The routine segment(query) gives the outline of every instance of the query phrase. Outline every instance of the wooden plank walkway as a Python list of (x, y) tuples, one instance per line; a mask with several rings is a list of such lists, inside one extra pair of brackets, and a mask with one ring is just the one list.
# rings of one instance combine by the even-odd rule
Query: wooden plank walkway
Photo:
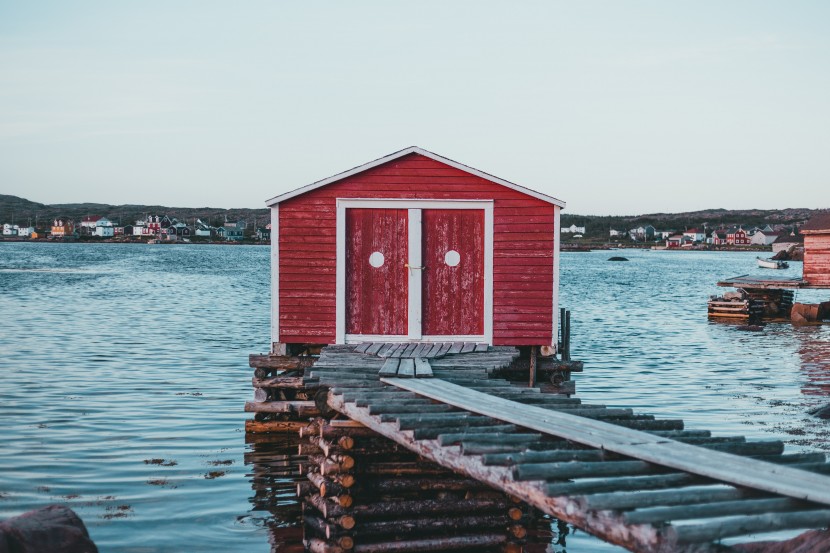
[(749, 442), (742, 437), (713, 437), (709, 431), (683, 429), (683, 421), (659, 419), (601, 405), (586, 405), (577, 399), (549, 394), (489, 377), (490, 372), (509, 363), (515, 355), (513, 348), (498, 348), (432, 360), (435, 379), (378, 378), (384, 359), (354, 352), (350, 346), (327, 347), (309, 374), (328, 389), (327, 405), (405, 447), (441, 465), (502, 490), (611, 543), (644, 552), (691, 551), (723, 551), (719, 539), (784, 529), (823, 528), (830, 520), (830, 467), (823, 454), (783, 454), (783, 443), (777, 441)]

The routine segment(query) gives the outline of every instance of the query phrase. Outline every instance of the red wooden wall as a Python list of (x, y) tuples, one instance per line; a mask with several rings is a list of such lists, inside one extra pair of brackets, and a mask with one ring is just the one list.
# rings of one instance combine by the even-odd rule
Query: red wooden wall
[(554, 206), (545, 202), (418, 154), (411, 154), (279, 203), (279, 315), (280, 341), (287, 343), (333, 343), (336, 338), (336, 198), (494, 199), (494, 246), (493, 345), (539, 345), (552, 343), (552, 329)]
[(805, 234), (804, 239), (804, 248), (803, 277), (810, 285), (830, 286), (830, 234)]

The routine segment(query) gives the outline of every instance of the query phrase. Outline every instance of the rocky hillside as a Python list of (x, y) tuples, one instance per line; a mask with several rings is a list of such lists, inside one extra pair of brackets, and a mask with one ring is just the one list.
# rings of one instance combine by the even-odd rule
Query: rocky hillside
[[(170, 207), (155, 205), (112, 205), (92, 203), (66, 204), (41, 204), (11, 195), (0, 195), (0, 224), (8, 222), (20, 224), (48, 221), (56, 217), (67, 217), (77, 220), (89, 215), (103, 216), (113, 221), (128, 224), (149, 214), (167, 215), (191, 223), (197, 218), (216, 224), (229, 220), (256, 220), (258, 226), (266, 224), (269, 220), (268, 209), (226, 209), (205, 207), (197, 208)], [(562, 213), (562, 226), (586, 226), (586, 237), (608, 237), (609, 229), (625, 230), (643, 225), (650, 224), (661, 230), (681, 230), (705, 225), (709, 228), (732, 225), (759, 226), (766, 224), (790, 224), (804, 222), (819, 210), (799, 209), (764, 210), (751, 209), (739, 210), (712, 209), (692, 212), (676, 213), (660, 213), (630, 216), (590, 216)]]
[(166, 215), (191, 223), (197, 218), (218, 225), (226, 220), (233, 221), (244, 219), (250, 222), (256, 221), (257, 226), (263, 226), (271, 220), (267, 209), (227, 209), (206, 207), (194, 208), (170, 207), (155, 205), (113, 205), (93, 203), (63, 204), (44, 204), (33, 202), (13, 195), (0, 195), (0, 224), (5, 223), (27, 224), (31, 220), (32, 226), (37, 221), (42, 224), (57, 217), (66, 217), (76, 220), (92, 215), (105, 217), (115, 222), (129, 224), (150, 214)]

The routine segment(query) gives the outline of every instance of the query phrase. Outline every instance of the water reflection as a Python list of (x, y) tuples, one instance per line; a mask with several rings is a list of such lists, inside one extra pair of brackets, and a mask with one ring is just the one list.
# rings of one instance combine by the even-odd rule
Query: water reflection
[(252, 516), (267, 529), (272, 553), (286, 553), (303, 550), (301, 507), (297, 497), (297, 482), (303, 479), (299, 474), (299, 465), (306, 457), (297, 455), (299, 440), (297, 434), (246, 434), (247, 450), (244, 457), (253, 494), (250, 498)]

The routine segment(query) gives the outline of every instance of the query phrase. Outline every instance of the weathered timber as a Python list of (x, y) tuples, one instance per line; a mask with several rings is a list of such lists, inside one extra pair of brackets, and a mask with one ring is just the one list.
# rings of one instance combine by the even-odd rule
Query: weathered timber
[[(413, 540), (403, 542), (397, 541), (356, 544), (350, 552), (357, 553), (411, 553), (429, 551), (444, 551), (460, 549), (473, 550), (498, 546), (504, 544), (507, 540), (507, 536), (503, 534), (485, 534), (477, 533), (473, 535), (451, 536)], [(341, 548), (337, 548), (321, 540), (310, 539), (306, 541), (306, 547), (312, 553), (347, 553)]]
[(430, 517), (360, 522), (351, 533), (360, 543), (364, 543), (364, 538), (388, 535), (407, 536), (414, 534), (422, 535), (433, 533), (439, 533), (444, 534), (450, 531), (454, 532), (484, 528), (491, 529), (509, 527), (511, 519), (506, 515), (489, 514), (485, 515), (446, 517)]
[(468, 413), (459, 412), (457, 413), (430, 413), (419, 415), (402, 414), (400, 417), (396, 414), (387, 414), (381, 415), (381, 421), (397, 421), (398, 425), (401, 430), (412, 429), (430, 425), (433, 426), (439, 426), (456, 423), (471, 426), (484, 426), (492, 424), (490, 417), (473, 415)]
[(564, 480), (582, 477), (629, 476), (663, 473), (669, 471), (665, 467), (637, 460), (626, 461), (621, 460), (612, 462), (580, 462), (576, 461), (557, 463), (529, 463), (516, 465), (513, 470), (515, 480)]
[(256, 388), (276, 388), (297, 389), (301, 389), (314, 386), (316, 384), (315, 379), (299, 377), (300, 376), (276, 376), (278, 377), (262, 378), (252, 377), (252, 386)]
[(714, 517), (799, 511), (805, 511), (821, 509), (818, 505), (789, 498), (769, 498), (750, 500), (725, 501), (715, 502), (707, 497), (701, 497), (698, 503), (679, 506), (665, 507), (646, 509), (637, 508), (634, 512), (626, 513), (626, 520), (632, 524), (645, 524), (658, 523), (668, 520), (701, 519)]
[(262, 402), (246, 402), (244, 408), (245, 412), (263, 413), (287, 413), (294, 414), (301, 417), (312, 417), (320, 414), (313, 401), (264, 401)]
[(487, 432), (485, 433), (456, 433), (442, 434), (438, 436), (438, 443), (443, 446), (452, 445), (462, 442), (475, 443), (489, 443), (518, 444), (522, 445), (539, 440), (543, 436), (540, 434), (508, 433), (501, 433)]
[(299, 432), (301, 428), (307, 425), (307, 422), (301, 421), (265, 421), (245, 420), (245, 429), (246, 433), (292, 433)]
[(482, 394), (475, 394), (462, 387), (429, 379), (418, 380), (384, 379), (386, 382), (475, 413), (488, 413), (499, 419), (597, 448), (602, 448), (646, 461), (735, 484), (830, 505), (830, 478), (713, 450), (706, 450), (672, 440), (657, 438), (648, 434), (618, 427), (603, 422), (505, 401)]
[(398, 368), (398, 378), (415, 378), (415, 366), (414, 359), (408, 358), (406, 359), (401, 359), (400, 364)]
[(362, 505), (354, 505), (350, 511), (358, 521), (371, 518), (383, 518), (415, 515), (423, 513), (440, 514), (460, 514), (475, 512), (506, 512), (515, 505), (507, 499), (467, 499), (455, 500), (447, 498), (442, 499), (379, 501)]
[(519, 429), (514, 425), (505, 425), (493, 424), (495, 425), (477, 426), (466, 427), (466, 431), (464, 425), (440, 426), (425, 428), (417, 428), (412, 431), (413, 436), (416, 440), (435, 439), (441, 434), (458, 433), (462, 433), (466, 432), (470, 433), (491, 432), (500, 433), (513, 432)]
[(397, 374), (399, 365), (401, 360), (397, 358), (387, 358), (378, 375), (383, 376), (393, 376)]
[(436, 413), (454, 411), (453, 407), (441, 404), (417, 403), (410, 404), (392, 403), (387, 404), (375, 404), (368, 406), (371, 414), (394, 413), (410, 414), (413, 413)]
[(429, 362), (423, 358), (416, 358), (414, 362), (415, 362), (415, 376), (419, 378), (426, 378), (433, 377), (433, 372)]
[(756, 532), (768, 532), (777, 530), (798, 529), (817, 527), (824, 527), (830, 519), (830, 509), (815, 510), (785, 513), (780, 512), (756, 515), (736, 517), (720, 521), (696, 525), (674, 526), (670, 528), (676, 536), (677, 543), (682, 544), (718, 540), (729, 537)]
[(280, 371), (302, 369), (312, 366), (317, 358), (310, 356), (292, 356), (252, 354), (249, 357), (249, 363), (252, 368), (257, 368), (275, 370)]

